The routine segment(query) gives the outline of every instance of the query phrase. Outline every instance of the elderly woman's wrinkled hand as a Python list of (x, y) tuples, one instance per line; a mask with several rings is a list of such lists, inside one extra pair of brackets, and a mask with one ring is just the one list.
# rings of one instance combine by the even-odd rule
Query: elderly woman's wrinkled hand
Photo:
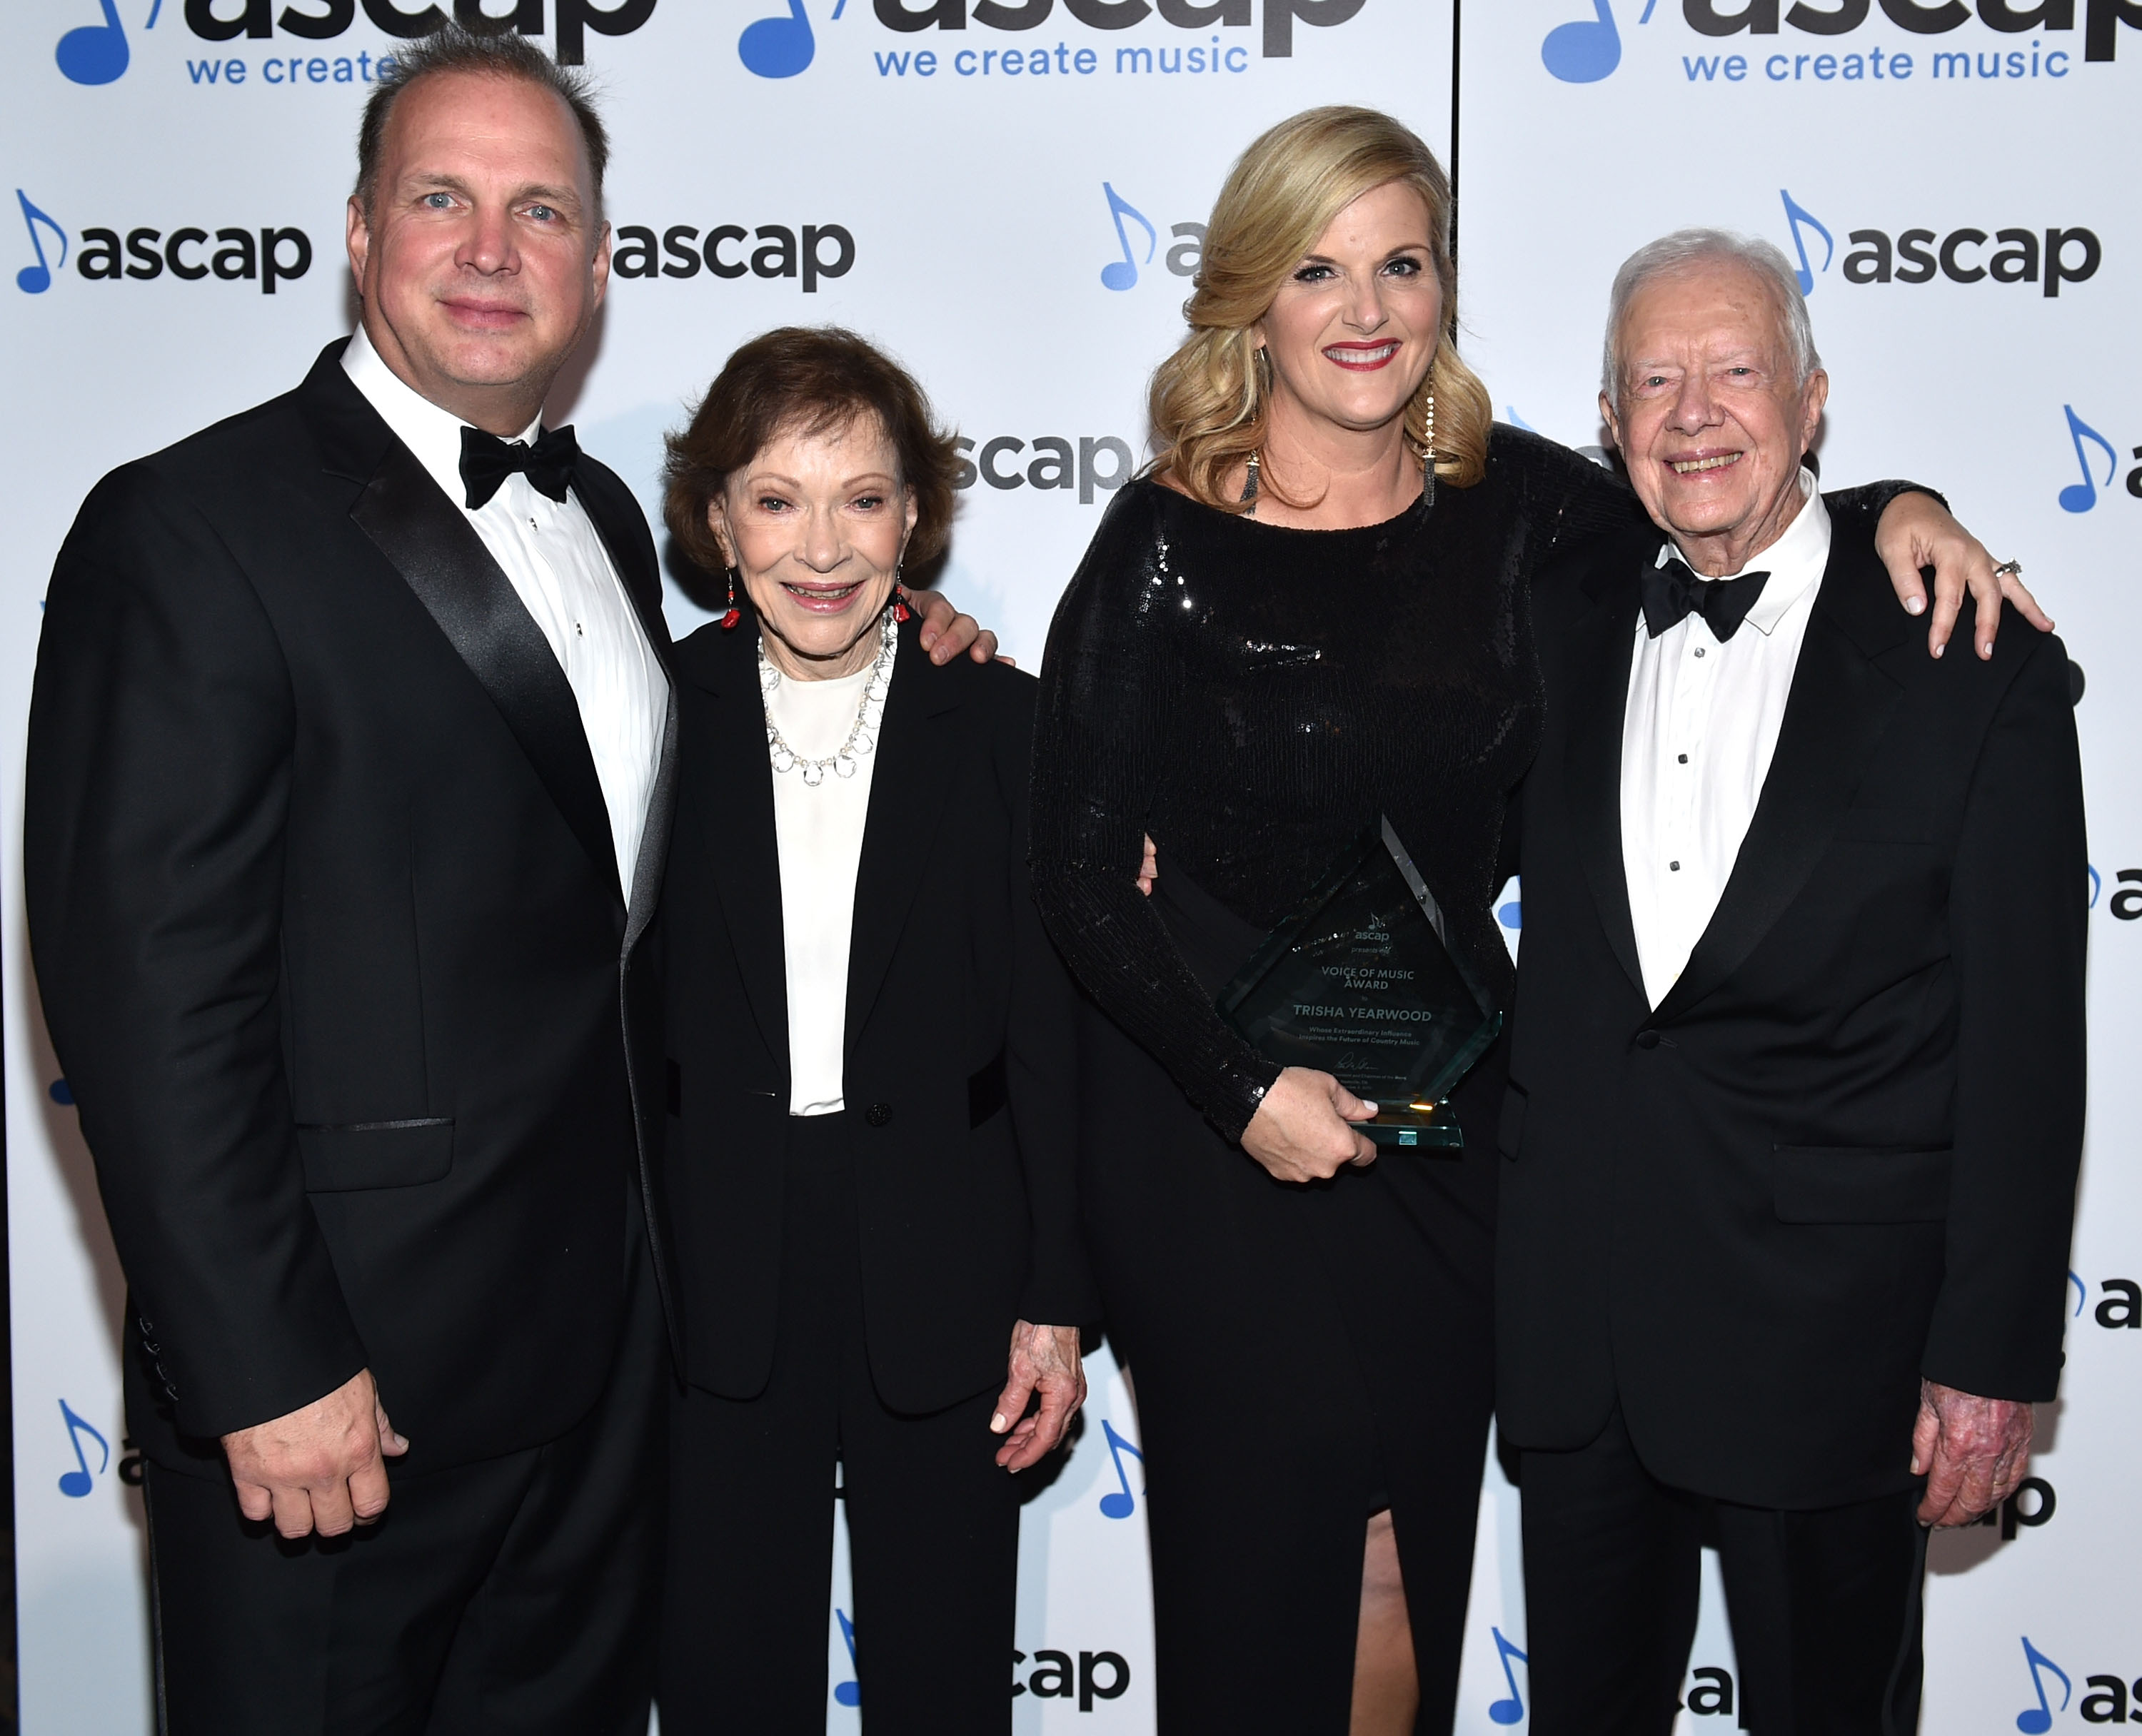
[[(991, 1423), (992, 1432), (1009, 1436), (996, 1454), (996, 1463), (1014, 1474), (1037, 1463), (1059, 1444), (1069, 1423), (1088, 1395), (1078, 1328), (1032, 1324), (1017, 1321), (1011, 1337), (1007, 1381)], [(1030, 1416), (1026, 1413), (1030, 1399), (1039, 1396), (1039, 1408)]]

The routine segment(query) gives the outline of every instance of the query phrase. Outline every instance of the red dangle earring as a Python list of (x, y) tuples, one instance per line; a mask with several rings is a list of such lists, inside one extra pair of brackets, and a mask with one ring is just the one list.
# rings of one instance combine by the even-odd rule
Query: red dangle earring
[(896, 567), (895, 584), (893, 591), (893, 617), (896, 623), (904, 623), (911, 619), (911, 612), (906, 603), (901, 575), (904, 568)]
[(735, 569), (732, 565), (727, 570), (728, 587), (728, 600), (727, 609), (720, 622), (721, 629), (725, 632), (734, 630), (742, 618), (735, 599)]

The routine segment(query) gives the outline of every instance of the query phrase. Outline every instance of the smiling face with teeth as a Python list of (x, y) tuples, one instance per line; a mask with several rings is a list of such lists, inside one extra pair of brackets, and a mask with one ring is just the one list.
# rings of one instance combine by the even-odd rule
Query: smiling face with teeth
[(917, 502), (901, 481), (895, 446), (874, 415), (864, 415), (819, 431), (778, 433), (708, 502), (707, 520), (726, 560), (735, 569), (758, 614), (768, 659), (789, 679), (835, 678), (861, 671), (878, 653), (877, 623), (889, 600), (906, 543), (918, 516)]
[(1443, 296), (1434, 264), (1429, 212), (1418, 190), (1404, 182), (1391, 182), (1367, 192), (1344, 208), (1289, 275), (1252, 333), (1271, 366), (1274, 436), (1318, 446), (1365, 435), (1387, 436), (1420, 388), (1434, 359), (1442, 329)]
[(1826, 402), (1828, 378), (1819, 367), (1799, 379), (1782, 309), (1768, 283), (1745, 264), (1724, 259), (1700, 261), (1644, 283), (1627, 303), (1618, 335), (1619, 392), (1600, 396), (1601, 410), (1626, 462), (1632, 485), (1653, 520), (1670, 532), (1695, 570), (1715, 575), (1736, 572), (1787, 529), (1803, 503), (1798, 474)]

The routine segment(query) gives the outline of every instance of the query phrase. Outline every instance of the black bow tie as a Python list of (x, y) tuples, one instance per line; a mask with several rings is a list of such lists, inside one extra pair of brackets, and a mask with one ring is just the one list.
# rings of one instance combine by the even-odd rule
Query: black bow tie
[(1655, 639), (1694, 611), (1703, 616), (1715, 637), (1722, 643), (1731, 639), (1758, 599), (1769, 575), (1761, 571), (1742, 574), (1733, 579), (1700, 579), (1680, 558), (1670, 558), (1662, 564), (1646, 567), (1641, 574), (1641, 604), (1648, 635)]
[(565, 502), (580, 453), (571, 427), (542, 432), (532, 446), (521, 441), (509, 442), (481, 429), (465, 426), (461, 431), (461, 451), (459, 470), (466, 491), (466, 506), (472, 511), (488, 503), (510, 474), (524, 472), (533, 487), (556, 502)]

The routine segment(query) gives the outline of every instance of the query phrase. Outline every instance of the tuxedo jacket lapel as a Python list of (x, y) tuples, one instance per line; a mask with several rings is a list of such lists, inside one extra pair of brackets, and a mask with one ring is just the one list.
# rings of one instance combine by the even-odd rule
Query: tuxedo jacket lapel
[(1896, 606), (1872, 545), (1861, 546), (1840, 525), (1796, 665), (1775, 752), (1750, 824), (1712, 919), (1655, 1015), (1663, 1022), (1698, 1004), (1748, 957), (1804, 886), (1852, 801), (1903, 688), (1879, 668), (1877, 658), (1910, 635), (1910, 619)]
[(624, 948), (629, 953), (649, 923), (659, 898), (674, 816), (679, 719), (674, 687), (676, 674), (666, 620), (661, 611), (661, 575), (643, 516), (628, 495), (620, 501), (623, 487), (614, 476), (583, 459), (582, 475), (574, 491), (603, 542), (657, 659), (670, 684), (657, 771), (650, 788), (637, 861), (628, 895)]
[(900, 630), (897, 659), (878, 742), (854, 903), (846, 1018), (847, 1043), (861, 1028), (884, 982), (920, 878), (927, 870), (930, 848), (951, 781), (952, 714), (959, 706), (954, 673), (935, 665), (920, 649), (916, 627), (912, 623)]
[(391, 441), (351, 515), (400, 573), (495, 703), (570, 827), (602, 876), (623, 899), (610, 818), (571, 688), (547, 640), (476, 533), (404, 446)]
[(1572, 830), (1606, 940), (1631, 981), (1642, 994), (1643, 981), (1629, 902), (1620, 825), (1621, 756), (1632, 643), (1638, 608), (1635, 571), (1617, 558), (1603, 567), (1588, 589), (1593, 608), (1572, 624), (1564, 654), (1569, 698), (1566, 777)]
[(623, 900), (608, 811), (571, 688), (548, 642), (474, 529), (365, 399), (340, 367), (344, 343), (323, 349), (299, 391), (303, 412), (320, 446), (324, 471), (359, 485), (349, 515), (402, 576), (491, 698), (602, 879)]

